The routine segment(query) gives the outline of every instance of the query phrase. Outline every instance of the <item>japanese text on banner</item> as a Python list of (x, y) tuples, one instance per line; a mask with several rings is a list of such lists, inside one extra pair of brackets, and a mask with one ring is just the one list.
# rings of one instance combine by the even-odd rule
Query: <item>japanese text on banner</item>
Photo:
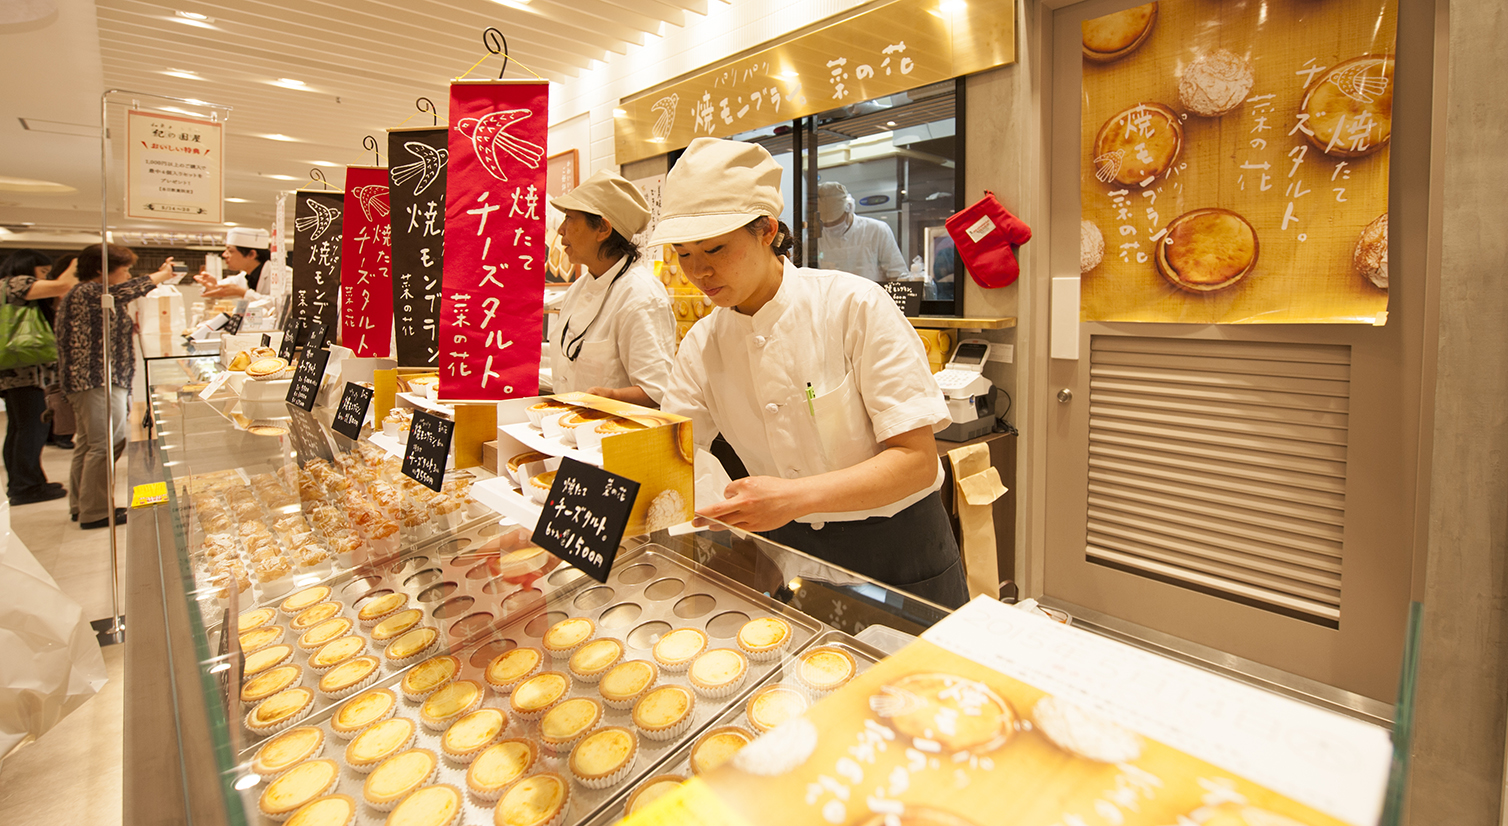
[(350, 166), (347, 170), (346, 185), (352, 202), (344, 214), (341, 275), (341, 342), (359, 358), (386, 358), (390, 353), (393, 310), (391, 278), (391, 233), (388, 176), (386, 168)]
[(444, 245), (446, 173), (449, 156), (446, 127), (415, 129), (397, 129), (389, 131), (390, 189), (392, 248), (392, 291), (397, 359), (400, 366), (434, 366), (439, 362), (438, 325)]
[(293, 303), (290, 317), (321, 321), (329, 327), (336, 324), (338, 316), (338, 297), (342, 250), (342, 216), (344, 196), (342, 192), (298, 191), (295, 213), (295, 242), (293, 246)]

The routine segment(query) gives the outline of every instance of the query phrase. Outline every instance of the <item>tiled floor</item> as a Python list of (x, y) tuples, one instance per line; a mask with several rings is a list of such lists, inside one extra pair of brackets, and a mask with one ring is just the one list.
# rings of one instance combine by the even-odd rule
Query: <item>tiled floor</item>
[[(13, 826), (79, 823), (109, 826), (121, 823), (122, 716), (124, 645), (113, 645), (102, 650), (110, 679), (101, 692), (34, 742), (0, 763), (0, 825)], [(104, 530), (83, 531), (69, 520), (67, 498), (10, 509), (11, 529), (55, 579), (61, 590), (83, 606), (86, 619), (109, 618), (111, 610), (108, 533)], [(42, 460), (49, 479), (67, 484), (71, 451), (45, 447)], [(117, 503), (125, 506), (125, 460), (117, 466)], [(124, 559), (125, 530), (118, 530), (118, 551)], [(6, 420), (0, 414), (0, 433)]]

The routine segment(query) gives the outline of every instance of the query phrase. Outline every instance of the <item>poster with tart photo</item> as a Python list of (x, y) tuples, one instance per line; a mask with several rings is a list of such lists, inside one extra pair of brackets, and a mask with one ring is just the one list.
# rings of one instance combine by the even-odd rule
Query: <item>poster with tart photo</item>
[(699, 775), (627, 819), (625, 825), (778, 823), (785, 826), (977, 825), (1070, 826), (1370, 826), (1378, 821), (1391, 752), (1387, 730), (1297, 702), (980, 597), (895, 654), (853, 674), (836, 691), (808, 690), (811, 707), (733, 752), (720, 766)]
[(1081, 194), (1081, 320), (1089, 321), (1193, 323), (1386, 323), (1388, 300), (1387, 213), (1397, 0), (1272, 0), (1262, 3), (1186, 0), (1147, 3), (1082, 23)]

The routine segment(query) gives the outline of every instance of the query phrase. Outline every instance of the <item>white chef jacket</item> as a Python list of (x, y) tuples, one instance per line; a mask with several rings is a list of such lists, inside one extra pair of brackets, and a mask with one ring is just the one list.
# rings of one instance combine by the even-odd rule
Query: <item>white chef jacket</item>
[(874, 282), (893, 280), (907, 274), (908, 268), (889, 227), (883, 221), (853, 214), (851, 225), (845, 230), (842, 226), (824, 229), (818, 242), (820, 268), (858, 274)]
[[(652, 262), (643, 257), (623, 273), (624, 258), (600, 276), (585, 276), (571, 283), (560, 303), (560, 311), (550, 333), (550, 361), (553, 389), (557, 393), (582, 391), (595, 386), (616, 388), (638, 385), (657, 403), (663, 399), (675, 353), (675, 322), (666, 289), (653, 274)], [(574, 340), (585, 331), (586, 335), (580, 341), (580, 351), (575, 360), (567, 359), (567, 351), (575, 352)]]
[[(951, 421), (943, 395), (934, 381), (921, 340), (882, 287), (852, 274), (796, 267), (786, 260), (782, 282), (775, 296), (751, 317), (721, 306), (695, 325), (682, 341), (662, 409), (692, 419), (695, 442), (704, 447), (721, 431), (753, 475), (801, 478), (849, 467), (879, 454), (884, 440), (923, 426), (939, 429)], [(940, 463), (932, 486), (871, 510), (809, 514), (796, 521), (814, 523), (892, 516), (940, 488), (944, 475)], [(815, 398), (808, 403), (808, 384)]]

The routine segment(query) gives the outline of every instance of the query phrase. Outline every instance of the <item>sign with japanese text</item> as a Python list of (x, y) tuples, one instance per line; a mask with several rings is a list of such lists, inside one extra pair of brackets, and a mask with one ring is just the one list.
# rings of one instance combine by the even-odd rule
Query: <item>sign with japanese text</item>
[(534, 543), (579, 568), (600, 582), (606, 581), (628, 523), (640, 486), (638, 482), (565, 456), (558, 470), (532, 537)]
[(341, 271), (344, 194), (338, 191), (299, 190), (297, 194), (294, 222), (292, 316), (322, 321), (329, 327), (336, 326), (339, 310), (338, 298)]
[(286, 361), (292, 361), (297, 351), (299, 338), (305, 329), (306, 325), (303, 319), (296, 316), (291, 316), (286, 320), (279, 346), (278, 356)]
[(126, 174), (126, 213), (132, 218), (218, 224), (223, 221), (223, 180), (222, 123), (133, 109), (127, 112)]
[(303, 345), (306, 351), (324, 349), (327, 345), (329, 328), (321, 321), (305, 323), (304, 329), (308, 332)]
[(440, 394), (449, 399), (494, 400), (537, 395), (546, 254), (545, 209), (548, 83), (540, 81), (456, 82), (451, 86), (442, 296), (440, 315)]
[(287, 403), (307, 411), (312, 411), (330, 356), (330, 351), (308, 348), (296, 368), (286, 398)]
[(333, 430), (354, 440), (359, 438), (374, 395), (374, 389), (355, 382), (347, 382), (341, 399), (336, 409), (332, 424)]
[(421, 410), (416, 410), (413, 415), (410, 433), (402, 466), (402, 473), (436, 492), (441, 491), (455, 428), (454, 422)]
[(923, 282), (891, 281), (882, 285), (906, 317), (914, 317), (919, 315), (922, 298)]
[(1081, 320), (1213, 324), (1338, 323), (1384, 324), (1388, 315), (1387, 222), (1397, 0), (1349, 0), (1335, 3), (1284, 2), (1260, 7), (1212, 3), (1146, 5), (1085, 22), (1082, 82), (1080, 188), (1084, 254), (1081, 258)]
[(393, 300), (391, 269), (391, 233), (388, 171), (386, 167), (347, 166), (346, 187), (350, 207), (344, 211), (340, 277), (340, 341), (359, 358), (386, 358), (390, 355)]
[(619, 164), (659, 155), (688, 145), (694, 138), (727, 136), (1012, 63), (1015, 59), (1015, 4), (1011, 2), (940, 3), (935, 0), (897, 0), (698, 74), (691, 78), (624, 101), (615, 122), (616, 159)]
[(318, 459), (328, 462), (333, 460), (333, 453), (324, 428), (320, 423), (308, 410), (290, 405), (290, 436), (294, 449), (298, 453), (297, 462), (301, 467), (313, 460)]
[(439, 362), (438, 336), (444, 244), (448, 152), (448, 129), (444, 127), (424, 127), (416, 129), (391, 129), (388, 133), (392, 255), (392, 301), (397, 364), (406, 367), (435, 367)]

